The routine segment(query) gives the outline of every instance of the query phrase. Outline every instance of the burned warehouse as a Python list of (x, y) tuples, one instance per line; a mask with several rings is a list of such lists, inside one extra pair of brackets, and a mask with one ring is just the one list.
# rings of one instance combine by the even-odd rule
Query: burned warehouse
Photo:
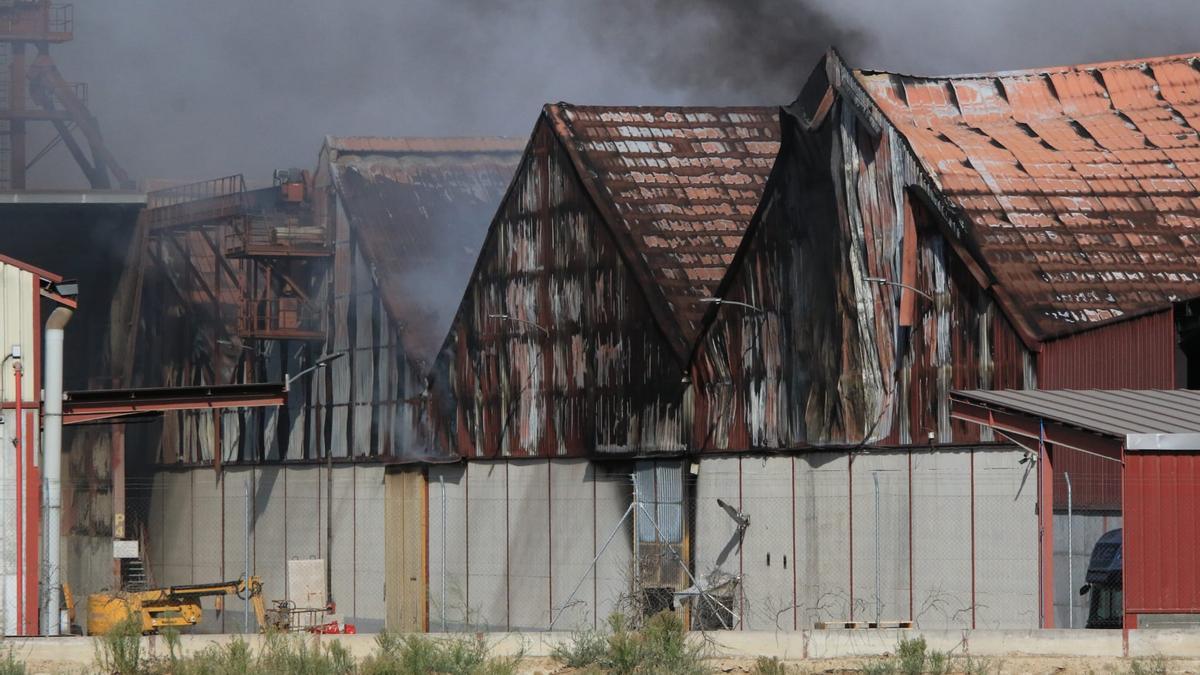
[[(208, 149), (177, 133), (195, 163), (119, 163), (91, 112), (112, 102), (63, 77), (49, 51), (74, 38), (74, 10), (45, 0), (0, 0), (0, 223), (0, 440), (0, 622), (7, 637), (94, 635), (97, 661), (121, 639), (148, 648), (150, 663), (172, 671), (194, 653), (266, 655), (291, 648), (344, 662), (340, 673), (423, 649), (600, 668), (609, 661), (567, 651), (642, 649), (655, 632), (668, 631), (698, 663), (718, 653), (796, 659), (877, 656), (905, 672), (968, 672), (991, 642), (1059, 655), (1200, 654), (1200, 525), (1200, 283), (1200, 53), (1135, 59), (1107, 44), (1108, 61), (959, 75), (905, 75), (835, 16), (808, 6), (793, 17), (774, 3), (612, 6), (613, 23), (645, 14), (646, 26), (722, 34), (704, 54), (665, 29), (662, 40), (572, 30), (589, 12), (558, 6), (571, 31), (547, 21), (503, 82), (476, 81), (497, 65), (469, 59), (508, 48), (467, 29), (505, 33), (518, 9), (439, 8), (461, 30), (415, 36), (345, 8), (363, 43), (423, 51), (400, 68), (386, 56), (261, 59), (243, 72), (268, 96), (309, 89), (232, 151), (236, 125), (212, 119)], [(140, 115), (190, 117), (206, 86), (236, 82), (198, 74), (196, 91)], [(621, 88), (589, 81), (588, 49), (622, 64)], [(779, 24), (735, 61), (724, 43), (779, 13)], [(273, 50), (294, 45), (293, 14), (258, 35)], [(468, 55), (426, 83), (415, 76), (450, 46)], [(780, 659), (728, 666), (748, 672), (790, 672)], [(921, 667), (898, 666), (920, 637)], [(109, 143), (130, 146), (129, 124), (118, 123)], [(451, 82), (461, 98), (430, 103)], [(839, 38), (847, 51), (808, 52)], [(768, 92), (797, 75), (783, 99)], [(263, 632), (261, 642), (217, 636)]]

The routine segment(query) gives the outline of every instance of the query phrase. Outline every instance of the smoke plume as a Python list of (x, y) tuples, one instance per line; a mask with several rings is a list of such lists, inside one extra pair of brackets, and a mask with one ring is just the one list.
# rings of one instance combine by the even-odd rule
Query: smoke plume
[[(266, 180), (274, 167), (312, 167), (323, 135), (526, 135), (545, 101), (616, 104), (772, 104), (790, 101), (822, 50), (836, 44), (853, 66), (928, 74), (987, 71), (1137, 57), (1200, 50), (1200, 3), (1184, 0), (1139, 3), (1126, 0), (905, 0), (567, 0), (253, 0), (80, 0), (75, 3), (75, 41), (51, 49), (66, 79), (89, 82), (90, 104), (114, 153), (136, 178), (205, 178), (235, 172)], [(82, 179), (61, 147), (36, 167), (30, 183), (80, 184)]]

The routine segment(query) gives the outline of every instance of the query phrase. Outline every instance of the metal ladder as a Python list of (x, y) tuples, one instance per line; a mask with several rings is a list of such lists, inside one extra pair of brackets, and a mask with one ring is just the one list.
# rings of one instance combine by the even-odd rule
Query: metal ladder
[(122, 590), (129, 591), (141, 591), (148, 589), (148, 584), (145, 567), (144, 563), (141, 558), (130, 558), (121, 560), (122, 584)]

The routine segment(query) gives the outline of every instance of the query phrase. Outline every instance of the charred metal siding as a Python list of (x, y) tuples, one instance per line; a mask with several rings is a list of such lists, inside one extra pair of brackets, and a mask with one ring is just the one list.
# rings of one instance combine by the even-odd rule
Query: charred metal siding
[(431, 411), (439, 445), (467, 457), (543, 457), (676, 452), (686, 449), (690, 421), (686, 415), (684, 372), (650, 311), (644, 291), (622, 257), (610, 231), (587, 194), (571, 159), (543, 116), (489, 234), (469, 286), (431, 376)]
[[(938, 442), (980, 441), (977, 430), (950, 422), (948, 396), (951, 389), (1032, 386), (1031, 361), (1020, 340), (945, 236), (937, 215), (924, 208), (913, 189), (923, 184), (898, 132), (888, 127), (876, 135), (850, 105), (837, 102), (821, 127), (810, 130), (790, 114), (785, 114), (784, 143), (757, 219), (721, 295), (753, 306), (721, 305), (697, 352), (695, 368), (701, 391), (694, 434), (703, 450), (749, 450), (865, 442), (903, 444), (927, 442), (929, 432)], [(867, 277), (901, 280), (906, 247), (915, 255), (913, 284), (933, 300), (916, 297), (912, 327), (898, 325), (903, 289), (866, 281)], [(906, 235), (905, 210), (911, 208), (916, 222)]]
[(1046, 343), (1038, 356), (1038, 381), (1042, 389), (1171, 389), (1175, 387), (1175, 361), (1176, 339), (1173, 311), (1168, 309), (1055, 340)]

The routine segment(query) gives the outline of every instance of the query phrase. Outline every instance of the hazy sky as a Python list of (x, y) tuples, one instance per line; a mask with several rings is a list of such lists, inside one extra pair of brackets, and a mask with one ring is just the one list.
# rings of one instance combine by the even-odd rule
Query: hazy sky
[[(91, 106), (113, 151), (134, 177), (203, 178), (237, 172), (264, 181), (275, 167), (314, 166), (323, 135), (527, 135), (544, 101), (606, 104), (777, 104), (789, 102), (825, 47), (836, 42), (853, 66), (931, 74), (1009, 69), (1200, 50), (1200, 4), (1194, 0), (963, 0), (938, 2), (926, 0), (422, 0), (75, 0), (75, 41), (52, 50), (66, 79), (89, 82)], [(32, 184), (83, 182), (62, 149), (33, 171)]]

